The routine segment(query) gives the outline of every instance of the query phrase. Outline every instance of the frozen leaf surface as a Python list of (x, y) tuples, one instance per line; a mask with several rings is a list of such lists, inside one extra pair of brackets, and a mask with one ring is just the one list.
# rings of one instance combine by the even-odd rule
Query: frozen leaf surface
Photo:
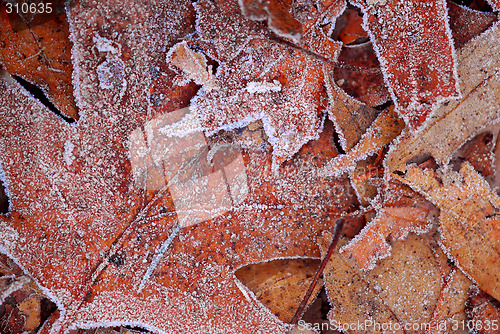
[[(343, 8), (343, 2), (333, 2), (327, 6), (320, 5), (322, 12), (311, 6), (311, 12), (304, 13), (305, 17), (313, 17), (304, 22), (302, 27), (305, 32), (303, 43), (293, 47), (285, 43), (274, 41), (267, 30), (260, 27), (258, 23), (243, 16), (236, 1), (213, 1), (203, 0), (196, 3), (198, 19), (197, 24), (200, 34), (199, 42), (207, 54), (220, 62), (215, 78), (216, 85), (220, 88), (209, 90), (204, 86), (193, 100), (192, 109), (199, 115), (202, 125), (210, 133), (242, 127), (258, 119), (263, 121), (265, 131), (273, 148), (274, 162), (275, 167), (295, 154), (303, 144), (317, 137), (322, 125), (327, 96), (324, 87), (323, 57), (335, 61), (341, 44), (328, 39), (323, 32), (313, 33), (320, 23), (326, 24), (335, 18)], [(319, 56), (311, 54), (310, 48), (321, 54)], [(213, 29), (220, 26), (220, 30)]]
[[(370, 271), (362, 271), (355, 262), (344, 258), (338, 253), (334, 253), (327, 265), (324, 274), (325, 285), (332, 307), (328, 317), (332, 321), (345, 325), (359, 322), (366, 325), (365, 331), (369, 333), (384, 333), (389, 332), (376, 327), (375, 323), (384, 324), (392, 324), (392, 333), (421, 333), (421, 330), (403, 330), (405, 324), (426, 323), (431, 319), (433, 311), (438, 301), (442, 287), (442, 274), (441, 267), (446, 265), (445, 257), (435, 257), (434, 252), (440, 248), (431, 242), (429, 238), (422, 238), (411, 234), (406, 240), (397, 240), (392, 243), (393, 252), (391, 256), (380, 261), (378, 265)], [(326, 250), (331, 239), (330, 234), (325, 234), (320, 246), (323, 254)], [(348, 333), (357, 333), (357, 330), (347, 330)]]
[[(73, 56), (81, 118), (76, 125), (69, 125), (48, 111), (19, 86), (1, 80), (0, 159), (11, 201), (11, 212), (0, 220), (0, 249), (21, 264), (60, 309), (60, 319), (52, 319), (45, 329), (51, 333), (71, 329), (125, 324), (142, 327), (161, 333), (281, 333), (288, 327), (259, 302), (245, 295), (236, 282), (234, 271), (247, 264), (278, 258), (320, 256), (315, 244), (317, 236), (342, 212), (351, 210), (354, 200), (347, 179), (337, 180), (318, 176), (317, 169), (338, 154), (330, 141), (332, 129), (325, 131), (320, 139), (303, 147), (295, 160), (282, 167), (277, 175), (272, 174), (270, 146), (253, 146), (243, 149), (223, 136), (208, 138), (199, 130), (197, 121), (186, 109), (160, 114), (150, 99), (150, 88), (156, 84), (150, 66), (155, 55), (166, 56), (163, 44), (150, 43), (149, 7), (142, 2), (114, 3), (88, 2), (71, 7), (70, 20), (74, 49)], [(183, 34), (164, 28), (161, 43), (172, 44)], [(172, 21), (184, 19), (185, 12), (172, 10), (165, 13)], [(189, 2), (179, 1), (175, 7), (189, 9)]]
[(0, 32), (0, 63), (10, 73), (20, 77), (29, 82), (42, 88), (50, 101), (65, 115), (74, 119), (78, 118), (77, 106), (73, 96), (71, 52), (71, 43), (69, 39), (69, 29), (65, 13), (57, 10), (63, 5), (58, 1), (51, 3), (53, 12), (42, 14), (23, 13), (14, 11), (8, 15), (5, 4), (0, 7), (0, 24), (2, 28)]
[(495, 25), (486, 32), (466, 45), (457, 54), (459, 80), (463, 98), (457, 101), (443, 104), (437, 111), (429, 126), (424, 130), (418, 133), (404, 132), (389, 153), (387, 160), (388, 171), (400, 170), (404, 171), (405, 163), (414, 157), (424, 154), (430, 154), (439, 164), (447, 164), (454, 151), (488, 124), (498, 121), (500, 114), (500, 96), (499, 92), (500, 82), (500, 47), (498, 43), (500, 36), (500, 25)]
[(500, 204), (500, 197), (491, 191), (487, 183), (473, 168), (469, 163), (464, 163), (459, 174), (452, 171), (445, 172), (441, 180), (433, 170), (423, 170), (413, 165), (409, 166), (407, 175), (398, 178), (425, 196), (440, 209), (441, 242), (449, 257), (453, 258), (459, 267), (473, 278), (480, 288), (499, 300), (500, 262), (500, 236), (500, 221), (496, 213)]
[(408, 1), (391, 0), (385, 1), (366, 1), (358, 0), (353, 2), (363, 9), (365, 26), (369, 31), (385, 75), (386, 81), (391, 92), (397, 110), (414, 129), (423, 123), (439, 102), (446, 101), (459, 96), (458, 81), (455, 69), (453, 45), (449, 28), (447, 10), (445, 2), (441, 0), (425, 1), (414, 0)]

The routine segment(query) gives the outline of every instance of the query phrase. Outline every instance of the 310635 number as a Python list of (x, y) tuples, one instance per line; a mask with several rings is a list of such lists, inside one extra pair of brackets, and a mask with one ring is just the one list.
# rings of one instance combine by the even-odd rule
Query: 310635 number
[(6, 5), (6, 11), (9, 15), (10, 13), (25, 14), (29, 13), (34, 14), (50, 14), (53, 10), (52, 3), (24, 3), (20, 4), (16, 2), (15, 3), (7, 2)]

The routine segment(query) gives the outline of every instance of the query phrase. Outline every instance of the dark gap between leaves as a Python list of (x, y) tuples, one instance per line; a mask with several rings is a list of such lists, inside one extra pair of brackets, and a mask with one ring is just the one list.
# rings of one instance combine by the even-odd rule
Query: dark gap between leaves
[(449, 0), (459, 5), (467, 7), (471, 9), (480, 11), (485, 12), (493, 12), (493, 10), (486, 0)]
[(69, 117), (63, 114), (48, 98), (45, 94), (42, 89), (35, 85), (27, 81), (19, 76), (11, 74), (12, 78), (15, 80), (33, 96), (51, 111), (65, 121), (70, 124), (75, 122), (75, 119)]
[(46, 298), (43, 298), (40, 302), (40, 309), (41, 307), (40, 314), (40, 326), (37, 328), (36, 333), (46, 321), (57, 309), (57, 307), (55, 303), (54, 303), (50, 300)]
[(343, 149), (341, 144), (340, 141), (339, 135), (335, 130), (332, 137), (333, 143), (337, 151), (341, 154), (346, 154), (345, 150)]
[(0, 181), (0, 213), (3, 214), (7, 214), (9, 211), (9, 198), (8, 198), (6, 189), (3, 183), (3, 182)]

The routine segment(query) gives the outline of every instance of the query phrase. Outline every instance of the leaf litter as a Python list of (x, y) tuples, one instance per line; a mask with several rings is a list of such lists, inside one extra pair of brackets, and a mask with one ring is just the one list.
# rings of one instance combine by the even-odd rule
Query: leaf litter
[[(287, 322), (314, 272), (314, 265), (292, 269), (292, 265), (320, 255), (315, 245), (323, 230), (330, 230), (336, 217), (353, 214), (346, 229), (343, 249), (332, 256), (324, 275), (332, 309), (329, 319), (394, 321), (400, 324), (432, 321), (436, 324), (472, 318), (487, 319), (494, 311), (465, 313), (470, 277), (483, 289), (498, 299), (495, 286), (496, 266), (470, 255), (463, 245), (473, 241), (493, 260), (498, 239), (495, 196), (467, 163), (459, 175), (445, 168), (429, 179), (436, 169), (430, 159), (418, 169), (410, 165), (407, 174), (391, 174), (422, 153), (431, 154), (439, 165), (446, 165), (458, 147), (495, 119), (496, 100), (486, 99), (486, 119), (466, 121), (473, 126), (456, 139), (441, 133), (455, 118), (450, 116), (483, 85), (487, 90), (473, 102), (496, 90), (494, 83), (496, 48), (479, 46), (492, 41), (498, 28), (494, 26), (460, 50), (455, 60), (451, 35), (459, 45), (490, 27), (493, 15), (473, 12), (467, 18), (463, 8), (437, 1), (426, 4), (432, 11), (422, 14), (417, 2), (356, 2), (365, 13), (365, 27), (369, 32), (397, 110), (407, 125), (391, 109), (382, 111), (369, 107), (383, 102), (384, 90), (361, 102), (343, 92), (333, 77), (342, 44), (331, 39), (336, 19), (346, 7), (344, 1), (195, 1), (158, 2), (158, 14), (151, 17), (148, 5), (73, 4), (69, 13), (76, 99), (81, 120), (69, 127), (15, 84), (2, 81), (1, 162), (11, 210), (1, 221), (1, 247), (31, 275), (59, 308), (42, 327), (42, 334), (77, 328), (123, 325), (140, 326), (156, 332), (273, 333), (289, 331)], [(437, 189), (462, 177), (475, 180), (468, 191), (482, 192), (449, 208), (419, 186), (425, 181)], [(453, 163), (470, 160), (479, 171), (492, 174), (492, 144), (484, 144), (487, 133), (459, 151)], [(449, 148), (419, 150), (422, 144), (411, 144), (413, 139), (440, 138)], [(357, 23), (342, 35), (345, 43), (364, 33)], [(436, 243), (433, 202), (440, 210), (440, 247)], [(460, 228), (456, 216), (465, 215), (474, 225), (474, 233)], [(21, 302), (21, 310), (36, 317), (34, 298)], [(458, 29), (466, 18), (479, 21), (477, 29)], [(447, 7), (453, 9), (454, 31), (448, 29)], [(435, 52), (416, 52), (432, 40)], [(464, 68), (482, 61), (482, 65), (465, 74)], [(440, 103), (457, 98), (459, 82), (463, 101)], [(339, 137), (338, 149), (348, 153), (339, 155), (331, 138)], [(283, 290), (294, 292), (280, 305)], [(250, 273), (241, 284), (237, 271)], [(434, 169), (416, 177), (424, 165)], [(391, 30), (406, 15), (411, 19)], [(255, 275), (269, 288), (259, 288)], [(477, 199), (487, 195), (493, 205)], [(442, 178), (444, 185), (436, 186), (433, 180)], [(402, 136), (385, 152), (403, 129)], [(345, 319), (345, 306), (352, 310)], [(381, 14), (386, 21), (372, 19)], [(437, 123), (440, 131), (430, 132)], [(276, 268), (275, 263), (291, 264)], [(444, 332), (437, 326), (431, 332)]]

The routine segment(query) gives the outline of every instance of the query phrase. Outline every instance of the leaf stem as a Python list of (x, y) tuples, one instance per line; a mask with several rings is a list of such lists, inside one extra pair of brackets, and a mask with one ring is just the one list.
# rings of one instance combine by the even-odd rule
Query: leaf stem
[(340, 218), (335, 222), (334, 231), (334, 235), (327, 252), (324, 257), (308, 289), (291, 321), (291, 325), (296, 325), (303, 315), (304, 314), (309, 300), (320, 277), (322, 274), (327, 263), (332, 255), (340, 237), (344, 222), (344, 218)]

